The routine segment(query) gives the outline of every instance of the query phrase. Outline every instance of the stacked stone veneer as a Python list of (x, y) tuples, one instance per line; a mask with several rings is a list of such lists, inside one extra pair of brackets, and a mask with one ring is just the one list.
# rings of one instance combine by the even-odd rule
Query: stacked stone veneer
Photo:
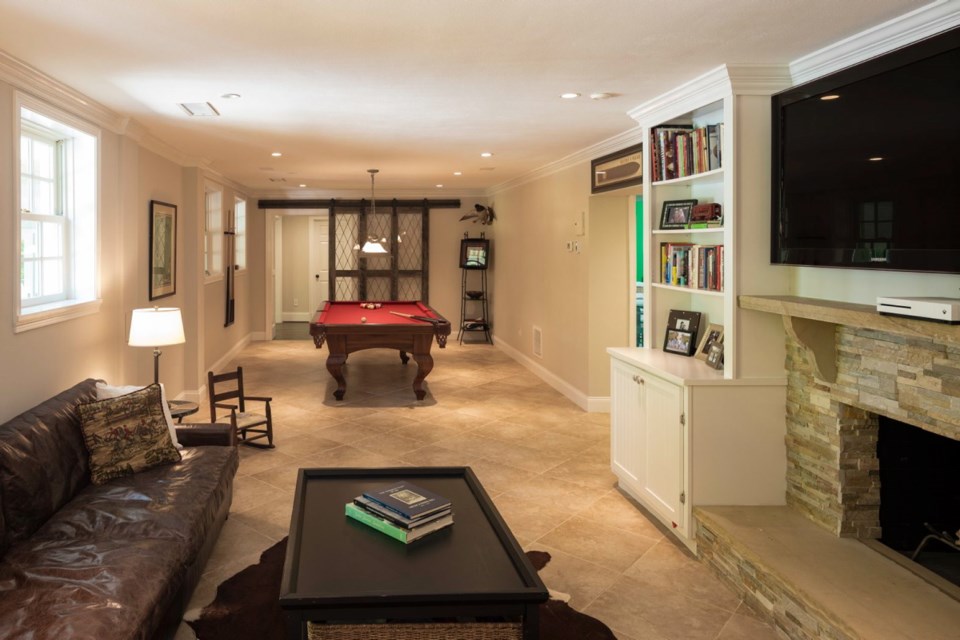
[(879, 538), (879, 465), (876, 456), (877, 413), (960, 441), (960, 344), (845, 326), (836, 329), (837, 381), (829, 383), (818, 376), (812, 355), (803, 344), (788, 335), (786, 365), (788, 376), (787, 403), (787, 503), (815, 522), (841, 536)]

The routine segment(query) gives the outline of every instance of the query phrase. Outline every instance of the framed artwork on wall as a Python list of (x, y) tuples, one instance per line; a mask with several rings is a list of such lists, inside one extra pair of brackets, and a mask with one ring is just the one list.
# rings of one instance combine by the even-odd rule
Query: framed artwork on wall
[(176, 291), (176, 252), (177, 206), (151, 199), (149, 207), (150, 224), (149, 277), (149, 300), (153, 300), (174, 295)]
[(641, 143), (591, 161), (591, 193), (599, 193), (615, 189), (641, 184), (643, 179), (643, 144)]

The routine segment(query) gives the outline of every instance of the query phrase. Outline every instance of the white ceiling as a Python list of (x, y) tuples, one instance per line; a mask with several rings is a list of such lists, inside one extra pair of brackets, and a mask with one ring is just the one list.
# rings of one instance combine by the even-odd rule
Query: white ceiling
[[(146, 127), (155, 136), (234, 181), (267, 194), (289, 189), (292, 196), (369, 187), (368, 168), (378, 167), (377, 193), (417, 193), (434, 197), (478, 193), (633, 128), (626, 112), (651, 98), (724, 63), (784, 63), (928, 3), (914, 0), (339, 0), (0, 0), (0, 49)], [(177, 104), (210, 101), (222, 114), (215, 118), (189, 118)], [(590, 100), (594, 91), (618, 94), (608, 100)], [(559, 94), (570, 91), (583, 94), (577, 100), (561, 100)], [(220, 96), (231, 92), (243, 97), (229, 101)], [(495, 154), (490, 160), (479, 157), (484, 150)]]

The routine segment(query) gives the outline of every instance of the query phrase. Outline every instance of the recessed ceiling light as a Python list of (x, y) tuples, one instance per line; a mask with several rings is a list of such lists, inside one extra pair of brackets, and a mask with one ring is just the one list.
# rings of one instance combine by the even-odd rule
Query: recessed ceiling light
[(872, 157), (868, 158), (868, 161), (873, 162), (878, 162), (884, 160), (884, 158), (879, 156), (874, 156), (876, 157)]
[(435, 184), (436, 188), (443, 188), (444, 185), (442, 184)]
[(224, 99), (232, 100), (233, 99), (237, 99), (241, 98), (241, 94), (235, 93), (226, 93), (221, 96)]
[(617, 96), (618, 94), (610, 92), (597, 92), (589, 94), (592, 100), (605, 100)]
[(272, 151), (271, 156), (276, 157), (281, 157), (283, 153), (279, 152), (273, 152)]
[(208, 102), (201, 102), (197, 103), (179, 103), (179, 105), (188, 115), (197, 117), (210, 116), (219, 116), (220, 114), (213, 105)]
[(483, 152), (479, 155), (481, 155), (481, 157), (488, 158), (493, 156), (493, 153), (489, 152)]
[(578, 97), (580, 97), (581, 93), (572, 92), (568, 92), (567, 93), (563, 93), (560, 97), (564, 99), (574, 99)]
[(454, 174), (452, 175), (457, 176), (461, 176), (462, 174), (462, 172), (460, 171), (456, 171), (452, 173)]
[(308, 185), (304, 184), (300, 184), (299, 186), (300, 188), (304, 188)]
[(826, 95), (819, 97), (823, 101), (829, 101), (838, 99), (841, 97), (837, 94), (828, 94), (830, 95)]

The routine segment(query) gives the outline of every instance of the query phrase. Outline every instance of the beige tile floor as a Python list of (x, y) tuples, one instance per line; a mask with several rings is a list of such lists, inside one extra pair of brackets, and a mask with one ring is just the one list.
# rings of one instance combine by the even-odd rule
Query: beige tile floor
[[(376, 350), (353, 353), (346, 368), (347, 392), (343, 402), (333, 400), (334, 383), (325, 368), (326, 349), (316, 350), (310, 340), (251, 343), (233, 363), (243, 366), (248, 394), (273, 396), (276, 449), (264, 451), (243, 446), (231, 513), (190, 605), (196, 609), (211, 601), (218, 583), (259, 559), (260, 552), (287, 535), (297, 469), (304, 467), (432, 465), (469, 465), (474, 469), (524, 549), (546, 550), (553, 558), (540, 574), (549, 588), (569, 595), (572, 606), (604, 621), (621, 640), (767, 640), (778, 635), (688, 553), (671, 540), (618, 491), (609, 468), (609, 415), (585, 412), (493, 346), (478, 344), (433, 349), (436, 366), (427, 379), (428, 396), (418, 403), (410, 387), (416, 367), (400, 365), (396, 351)], [(209, 420), (209, 409), (204, 405), (192, 421)], [(189, 628), (181, 624), (178, 640), (194, 638)]]

